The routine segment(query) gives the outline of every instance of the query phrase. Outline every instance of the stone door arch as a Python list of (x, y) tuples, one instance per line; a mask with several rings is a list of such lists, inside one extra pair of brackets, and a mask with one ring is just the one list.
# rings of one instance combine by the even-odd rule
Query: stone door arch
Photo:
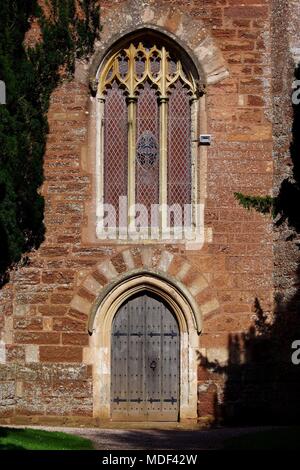
[(179, 417), (180, 421), (197, 419), (197, 350), (199, 346), (199, 339), (192, 306), (183, 293), (174, 285), (151, 273), (144, 273), (114, 284), (107, 290), (105, 295), (97, 306), (96, 314), (93, 321), (93, 332), (91, 337), (90, 348), (93, 365), (93, 389), (94, 417), (104, 421), (111, 420), (111, 404), (112, 400), (111, 387), (111, 343), (113, 320), (118, 310), (125, 301), (133, 296), (146, 291), (160, 297), (172, 309), (177, 321), (180, 334), (180, 371), (181, 369), (179, 388)]

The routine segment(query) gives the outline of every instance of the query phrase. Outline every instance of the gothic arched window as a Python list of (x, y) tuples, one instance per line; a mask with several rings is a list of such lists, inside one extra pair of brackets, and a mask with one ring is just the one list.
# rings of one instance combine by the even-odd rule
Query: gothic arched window
[(197, 145), (193, 144), (197, 137), (197, 104), (198, 98), (196, 82), (194, 76), (183, 64), (178, 54), (164, 46), (159, 47), (139, 41), (133, 42), (113, 54), (103, 65), (99, 79), (98, 96), (100, 123), (99, 135), (100, 172), (99, 185), (98, 236), (108, 238), (116, 237), (130, 239), (133, 233), (135, 238), (166, 239), (179, 238), (183, 227), (195, 227), (194, 214), (194, 206), (197, 201), (195, 173)]

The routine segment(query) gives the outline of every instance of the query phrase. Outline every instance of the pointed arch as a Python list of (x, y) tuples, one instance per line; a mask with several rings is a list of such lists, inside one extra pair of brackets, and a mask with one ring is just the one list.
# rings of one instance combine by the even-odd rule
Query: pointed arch
[(166, 274), (157, 270), (146, 269), (142, 268), (133, 270), (122, 275), (107, 285), (96, 299), (90, 312), (88, 323), (88, 330), (90, 335), (93, 334), (95, 318), (98, 312), (106, 311), (107, 306), (117, 300), (118, 303), (116, 308), (128, 298), (128, 291), (133, 288), (132, 296), (135, 292), (135, 286), (138, 291), (144, 288), (148, 288), (163, 297), (172, 308), (176, 307), (176, 301), (184, 316), (178, 313), (182, 327), (184, 331), (191, 331), (193, 328), (199, 335), (202, 329), (202, 316), (199, 307), (191, 294), (185, 286), (180, 281), (173, 279)]
[[(121, 42), (135, 35), (139, 36), (147, 34), (158, 37), (172, 45), (184, 55), (190, 64), (197, 72), (200, 84), (207, 85), (216, 83), (229, 76), (229, 70), (221, 51), (202, 21), (190, 17), (179, 9), (175, 15), (170, 8), (159, 7), (154, 5), (142, 7), (126, 4), (132, 2), (127, 2), (119, 10), (110, 9), (104, 17), (104, 27), (102, 33), (101, 40), (92, 59), (89, 74), (91, 88), (96, 91), (98, 78), (97, 74), (104, 59), (110, 54), (116, 52)], [(127, 13), (131, 9), (132, 14)]]
[(193, 308), (190, 302), (178, 286), (173, 285), (160, 273), (148, 272), (144, 270), (112, 285), (95, 301), (92, 316), (93, 333), (90, 343), (90, 359), (93, 365), (93, 381), (94, 417), (104, 421), (110, 420), (111, 414), (111, 336), (113, 320), (121, 305), (134, 295), (143, 292), (150, 292), (155, 294), (170, 306), (178, 322), (180, 333), (180, 398), (179, 417), (180, 421), (186, 421), (197, 420), (197, 351), (199, 346), (196, 319), (193, 313)]
[(195, 77), (198, 86), (202, 90), (206, 82), (205, 73), (201, 64), (195, 55), (193, 51), (189, 49), (188, 45), (179, 40), (174, 35), (168, 34), (160, 27), (152, 25), (146, 27), (142, 25), (129, 30), (123, 35), (117, 39), (114, 38), (106, 44), (105, 50), (96, 52), (90, 68), (90, 83), (93, 89), (96, 91), (96, 87), (99, 81), (99, 74), (103, 72), (103, 64), (109, 64), (119, 50), (133, 42), (145, 42), (145, 37), (152, 44), (158, 45), (159, 44), (174, 52), (174, 54), (180, 58), (184, 68), (189, 71), (191, 76)]

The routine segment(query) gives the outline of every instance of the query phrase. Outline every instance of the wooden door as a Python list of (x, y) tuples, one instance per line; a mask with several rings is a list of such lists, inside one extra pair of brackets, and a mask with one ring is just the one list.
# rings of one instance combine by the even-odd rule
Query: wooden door
[(122, 305), (115, 316), (112, 329), (111, 369), (111, 401), (112, 419), (118, 421), (177, 421), (179, 408), (179, 331), (177, 322), (170, 308), (159, 298), (149, 293), (144, 293), (131, 298)]

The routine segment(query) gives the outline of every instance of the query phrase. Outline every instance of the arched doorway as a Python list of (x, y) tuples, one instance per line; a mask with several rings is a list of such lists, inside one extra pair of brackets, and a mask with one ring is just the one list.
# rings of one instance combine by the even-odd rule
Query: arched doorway
[(111, 419), (117, 421), (177, 421), (179, 414), (180, 343), (179, 326), (170, 306), (162, 298), (155, 294), (145, 290), (127, 299), (118, 310), (113, 320), (111, 335)]
[(111, 387), (112, 381), (111, 375), (112, 369), (112, 331), (114, 327), (114, 319), (118, 311), (127, 300), (145, 292), (154, 294), (160, 301), (165, 303), (175, 317), (178, 325), (179, 333), (179, 355), (180, 361), (178, 413), (180, 421), (197, 420), (197, 352), (199, 348), (199, 332), (201, 328), (201, 313), (197, 310), (197, 306), (185, 287), (178, 281), (173, 280), (162, 272), (138, 269), (121, 276), (106, 287), (96, 301), (90, 314), (89, 325), (89, 330), (91, 337), (88, 354), (89, 360), (93, 365), (93, 399), (94, 417), (104, 422), (112, 419), (112, 391)]

